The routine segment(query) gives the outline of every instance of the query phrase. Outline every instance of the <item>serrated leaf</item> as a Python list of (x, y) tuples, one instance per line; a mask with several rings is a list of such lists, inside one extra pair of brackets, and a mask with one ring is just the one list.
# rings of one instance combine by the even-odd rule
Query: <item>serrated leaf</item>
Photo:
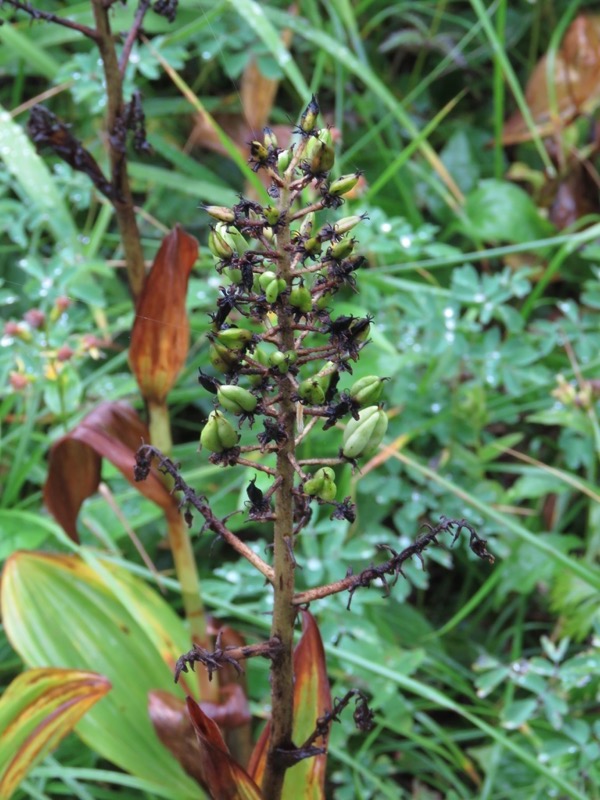
[(111, 689), (110, 681), (95, 672), (50, 668), (42, 668), (26, 671), (13, 680), (0, 699), (0, 800), (8, 800), (30, 769), (58, 744), (73, 728), (85, 713)]
[(30, 668), (51, 665), (64, 668), (93, 669), (104, 675), (112, 684), (113, 690), (79, 722), (76, 729), (81, 738), (103, 757), (125, 770), (156, 785), (155, 791), (172, 800), (191, 800), (204, 794), (157, 739), (147, 712), (148, 695), (151, 690), (173, 690), (172, 672), (163, 657), (184, 652), (190, 645), (183, 624), (176, 614), (142, 582), (107, 562), (98, 562), (100, 573), (76, 556), (20, 552), (10, 557), (5, 566), (1, 589), (2, 612), (6, 633), (14, 649)]
[[(316, 621), (310, 613), (302, 611), (303, 634), (294, 652), (294, 713), (293, 740), (298, 743), (304, 742), (314, 730), (317, 719), (332, 708), (330, 687), (327, 675), (325, 655), (323, 645)], [(325, 800), (325, 781), (326, 755), (319, 755), (312, 758), (305, 759), (287, 771), (282, 794), (283, 800)], [(262, 733), (252, 755), (248, 770), (250, 774), (260, 786), (266, 765), (270, 732), (270, 723), (268, 723)], [(326, 744), (322, 739), (318, 739), (313, 743), (318, 747)]]

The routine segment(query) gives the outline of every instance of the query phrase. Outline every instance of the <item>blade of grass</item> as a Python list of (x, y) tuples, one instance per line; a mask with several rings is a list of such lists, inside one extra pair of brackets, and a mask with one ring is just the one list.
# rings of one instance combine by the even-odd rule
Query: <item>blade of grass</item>
[(393, 450), (390, 455), (425, 476), (464, 501), (481, 513), (485, 517), (493, 519), (520, 539), (536, 548), (595, 588), (600, 590), (600, 571), (597, 571), (559, 551), (545, 541), (543, 537), (534, 535), (524, 527), (509, 517), (499, 512), (487, 504), (482, 502), (439, 474), (421, 464), (415, 459), (400, 451)]
[(500, 64), (505, 78), (510, 87), (518, 107), (529, 130), (541, 160), (548, 174), (554, 176), (556, 171), (545, 148), (524, 96), (517, 78), (512, 66), (493, 26), (489, 16), (490, 9), (485, 9), (481, 0), (470, 0), (472, 6), (480, 21), (497, 60)]
[[(502, 65), (499, 58), (494, 60), (493, 89), (494, 127), (494, 174), (497, 179), (502, 179), (504, 175), (504, 155), (502, 141), (502, 135), (504, 119), (505, 101), (505, 95)], [(499, 0), (496, 21), (496, 35), (502, 50), (505, 51), (505, 41), (507, 6), (506, 0)]]
[(227, 135), (208, 112), (198, 97), (177, 71), (171, 66), (146, 38), (142, 37), (144, 43), (155, 58), (161, 65), (176, 87), (196, 111), (204, 116), (214, 130), (220, 142), (232, 160), (237, 165), (245, 179), (251, 184), (263, 202), (268, 202), (269, 198), (265, 189), (257, 176), (250, 167), (234, 142)]
[(375, 660), (364, 658), (356, 653), (329, 645), (325, 648), (328, 653), (335, 655), (343, 662), (356, 665), (373, 674), (385, 678), (398, 687), (462, 717), (480, 730), (483, 734), (510, 751), (538, 775), (547, 779), (550, 784), (559, 788), (572, 800), (587, 800), (586, 795), (582, 794), (573, 784), (554, 773), (550, 767), (538, 761), (536, 757), (517, 744), (495, 727), (485, 722), (449, 697), (436, 689), (407, 676), (389, 669)]
[[(356, 58), (347, 47), (321, 30), (317, 30), (307, 25), (306, 21), (273, 9), (264, 9), (266, 14), (283, 26), (288, 26), (301, 37), (327, 52), (330, 53), (335, 62), (343, 64), (350, 72), (378, 97), (405, 129), (410, 137), (415, 139), (419, 134), (419, 130), (401, 104), (370, 66)], [(423, 140), (418, 149), (451, 193), (451, 205), (454, 211), (462, 204), (464, 198), (459, 188), (438, 155), (428, 143)], [(240, 14), (243, 8), (247, 10), (252, 6), (254, 17), (263, 15), (263, 10), (257, 11), (258, 5), (252, 0), (243, 0), (239, 2), (230, 0)], [(259, 27), (256, 31), (268, 47), (272, 37), (268, 35)], [(306, 97), (299, 85), (293, 84), (302, 98)]]
[(60, 67), (60, 63), (48, 54), (47, 50), (39, 47), (35, 41), (29, 36), (22, 34), (18, 28), (13, 25), (6, 23), (0, 26), (0, 39), (7, 51), (12, 51), (15, 57), (24, 61), (30, 73), (37, 73), (49, 80), (53, 80)]
[(7, 170), (15, 179), (30, 203), (35, 206), (47, 221), (47, 225), (56, 240), (63, 245), (68, 242), (73, 245), (77, 245), (77, 231), (68, 209), (56, 187), (52, 175), (44, 162), (40, 157), (20, 126), (12, 119), (10, 114), (0, 106), (0, 158), (4, 160)]

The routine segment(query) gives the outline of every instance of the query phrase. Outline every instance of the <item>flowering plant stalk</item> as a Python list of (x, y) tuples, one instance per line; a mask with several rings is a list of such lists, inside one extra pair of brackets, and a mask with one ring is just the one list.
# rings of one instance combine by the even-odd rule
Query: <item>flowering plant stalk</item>
[[(349, 463), (356, 469), (360, 460), (375, 453), (382, 442), (389, 422), (381, 404), (385, 378), (373, 374), (356, 381), (345, 391), (338, 390), (341, 373), (349, 373), (368, 341), (372, 316), (335, 315), (335, 296), (341, 289), (356, 291), (356, 273), (367, 261), (356, 253), (352, 232), (363, 218), (357, 214), (320, 223), (318, 213), (339, 208), (360, 179), (359, 171), (333, 179), (334, 151), (330, 130), (317, 127), (319, 108), (314, 96), (301, 116), (295, 144), (282, 151), (270, 129), (265, 129), (263, 140), (251, 142), (251, 164), (268, 175), (270, 204), (265, 205), (243, 198), (232, 208), (207, 206), (206, 211), (215, 221), (208, 243), (223, 281), (215, 311), (211, 314), (210, 359), (216, 375), (199, 374), (200, 383), (216, 400), (199, 440), (211, 462), (225, 467), (248, 466), (269, 476), (271, 486), (263, 492), (253, 479), (247, 488), (249, 519), (273, 524), (273, 561), (269, 565), (228, 529), (225, 521), (216, 518), (207, 501), (186, 484), (173, 462), (149, 445), (137, 452), (136, 476), (143, 480), (153, 459), (158, 459), (160, 469), (170, 475), (188, 515), (193, 507), (203, 515), (206, 528), (222, 538), (263, 573), (273, 592), (272, 627), (268, 642), (233, 650), (217, 646), (212, 654), (197, 646), (178, 661), (176, 677), (199, 661), (212, 673), (221, 667), (255, 655), (270, 658), (272, 710), (270, 737), (261, 786), (262, 796), (268, 800), (280, 799), (286, 770), (298, 760), (324, 752), (313, 744), (318, 737), (326, 744), (328, 727), (347, 701), (315, 722), (315, 734), (302, 744), (293, 740), (294, 677), (293, 656), (294, 625), (300, 607), (328, 595), (347, 590), (351, 601), (354, 591), (379, 579), (388, 590), (401, 573), (404, 560), (418, 556), (445, 531), (457, 536), (464, 527), (470, 532), (472, 549), (481, 557), (491, 559), (483, 541), (466, 521), (443, 519), (401, 554), (388, 548), (388, 560), (330, 584), (296, 593), (294, 545), (311, 517), (311, 504), (329, 507), (332, 519), (355, 520), (355, 508), (349, 497), (338, 498), (335, 467)], [(335, 455), (325, 459), (302, 459), (301, 446), (320, 424), (325, 431), (345, 422), (344, 432), (332, 431)], [(355, 717), (361, 728), (369, 728), (371, 717), (361, 694)], [(261, 428), (256, 434), (252, 427), (259, 419)], [(263, 454), (263, 461), (250, 457)]]

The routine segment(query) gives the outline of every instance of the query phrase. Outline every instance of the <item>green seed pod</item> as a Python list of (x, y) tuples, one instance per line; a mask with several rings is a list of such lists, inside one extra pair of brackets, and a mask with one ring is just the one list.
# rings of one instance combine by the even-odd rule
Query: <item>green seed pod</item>
[[(269, 366), (268, 358), (262, 350), (257, 347), (251, 356), (253, 361), (257, 362), (263, 366)], [(263, 379), (263, 375), (259, 374), (252, 374), (247, 376), (252, 386), (257, 386), (261, 383)], [(249, 365), (246, 363), (247, 367)]]
[(328, 307), (329, 304), (332, 300), (334, 296), (334, 291), (327, 291), (319, 297), (316, 301), (316, 307), (318, 310), (322, 310)]
[(334, 500), (337, 493), (337, 488), (335, 482), (335, 472), (329, 467), (323, 467), (315, 472), (313, 477), (306, 481), (303, 487), (305, 492), (310, 496), (317, 497), (321, 499), (330, 501)]
[(217, 396), (220, 404), (227, 410), (237, 415), (253, 412), (256, 408), (258, 402), (256, 397), (247, 390), (237, 385), (221, 385), (217, 391)]
[(235, 227), (220, 223), (216, 227), (217, 231), (232, 248), (236, 252), (241, 255), (245, 253), (249, 249), (250, 245), (239, 231)]
[(220, 222), (227, 223), (233, 223), (235, 220), (235, 213), (229, 208), (222, 206), (206, 205), (208, 206), (203, 206), (204, 210), (212, 217)]
[(314, 380), (316, 380), (324, 393), (326, 395), (333, 377), (338, 373), (337, 367), (334, 362), (329, 361), (314, 377)]
[(300, 125), (300, 129), (305, 133), (310, 133), (314, 129), (320, 109), (315, 95), (312, 95), (312, 98), (301, 116)]
[(277, 158), (277, 166), (280, 173), (284, 172), (288, 167), (291, 162), (293, 154), (292, 149), (286, 149), (279, 154)]
[(377, 403), (380, 399), (383, 393), (384, 383), (384, 379), (371, 375), (360, 379), (353, 384), (349, 392), (352, 399), (362, 407), (372, 404)]
[(317, 237), (311, 237), (305, 241), (304, 246), (305, 252), (312, 256), (316, 256), (321, 252), (322, 246), (322, 241)]
[(220, 343), (226, 346), (227, 348), (240, 351), (252, 340), (253, 335), (251, 331), (243, 328), (232, 327), (219, 331), (215, 334)]
[(277, 276), (275, 272), (268, 270), (259, 275), (259, 284), (262, 289), (266, 291), (267, 288), (272, 282), (277, 280)]
[(337, 235), (341, 235), (346, 234), (363, 220), (363, 216), (359, 215), (351, 215), (353, 216), (344, 217), (333, 224), (333, 229)]
[(314, 224), (315, 216), (315, 212), (309, 212), (304, 217), (300, 227), (299, 232), (302, 237), (310, 237)]
[(211, 364), (219, 371), (225, 373), (229, 373), (239, 365), (241, 355), (241, 351), (236, 349), (231, 349), (224, 345), (218, 342), (214, 342), (210, 344), (209, 353), (209, 359)]
[(321, 142), (329, 146), (333, 146), (333, 137), (330, 128), (323, 128), (318, 131), (317, 139)]
[(275, 225), (278, 221), (280, 217), (280, 213), (278, 209), (274, 206), (268, 205), (263, 208), (264, 217), (268, 224), (271, 226)]
[(266, 225), (263, 230), (263, 236), (270, 242), (276, 246), (277, 241), (276, 236), (272, 228)]
[(313, 175), (317, 175), (328, 172), (332, 169), (335, 161), (335, 152), (333, 147), (322, 142), (318, 142), (310, 160), (310, 170)]
[(321, 405), (325, 399), (325, 392), (317, 379), (313, 378), (308, 378), (300, 383), (298, 387), (298, 396), (304, 401), (312, 405)]
[[(265, 298), (268, 303), (274, 303), (278, 298), (281, 292), (281, 287), (279, 279), (275, 279), (268, 284), (265, 290)], [(285, 287), (285, 280), (284, 282), (284, 289)]]
[(354, 459), (360, 456), (370, 456), (376, 451), (382, 441), (387, 429), (388, 419), (384, 411), (378, 406), (374, 405), (359, 411), (359, 420), (351, 419), (344, 430), (342, 453), (348, 458)]
[(286, 352), (276, 351), (269, 356), (269, 365), (277, 369), (282, 374), (286, 374), (289, 370), (289, 366), (296, 362), (297, 358), (297, 355), (295, 351), (291, 350)]
[(308, 289), (303, 284), (292, 288), (289, 298), (290, 305), (298, 309), (304, 313), (309, 313), (312, 309), (312, 297)]
[(231, 283), (236, 285), (240, 283), (242, 278), (241, 270), (235, 268), (227, 267), (223, 269), (221, 274), (228, 279)]
[(360, 177), (360, 173), (356, 173), (346, 174), (333, 181), (330, 185), (328, 189), (329, 194), (340, 196), (352, 190), (357, 184)]
[(227, 260), (231, 259), (234, 253), (232, 248), (221, 234), (215, 229), (211, 229), (209, 236), (208, 243), (209, 249), (215, 257), (221, 260)]
[(200, 444), (215, 453), (220, 453), (236, 446), (239, 440), (239, 435), (228, 420), (216, 410), (210, 413), (209, 417), (200, 437)]
[(328, 253), (334, 258), (338, 260), (344, 259), (352, 253), (355, 243), (355, 239), (344, 238), (332, 245)]
[(370, 333), (370, 317), (365, 318), (357, 318), (350, 326), (349, 331), (354, 341), (358, 343), (366, 341)]
[(253, 140), (250, 145), (250, 150), (252, 158), (261, 165), (266, 163), (269, 157), (269, 153), (267, 147), (262, 143), (256, 140)]
[(277, 138), (273, 130), (268, 127), (263, 128), (264, 142), (265, 147), (272, 149), (277, 148), (278, 143)]

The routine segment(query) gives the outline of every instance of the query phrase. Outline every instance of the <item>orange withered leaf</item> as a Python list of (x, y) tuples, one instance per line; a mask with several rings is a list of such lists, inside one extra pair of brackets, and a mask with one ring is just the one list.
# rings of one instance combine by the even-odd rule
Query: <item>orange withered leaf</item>
[(48, 473), (43, 492), (46, 506), (65, 531), (74, 541), (78, 541), (76, 522), (83, 501), (96, 492), (100, 481), (102, 457), (108, 459), (138, 491), (168, 512), (177, 513), (177, 503), (157, 474), (151, 470), (148, 480), (138, 483), (134, 481), (133, 469), (136, 451), (143, 442), (148, 442), (150, 437), (148, 429), (133, 409), (124, 403), (108, 402), (101, 404), (86, 416), (74, 429), (54, 443), (50, 450)]
[[(552, 108), (551, 93), (548, 83), (548, 57), (544, 56), (535, 67), (527, 83), (525, 98), (540, 134), (545, 137), (555, 134), (579, 115), (589, 113), (600, 104), (600, 15), (581, 14), (576, 17), (567, 30), (555, 58), (553, 73), (550, 78), (557, 109)], [(531, 139), (531, 133), (520, 112), (516, 112), (505, 123), (502, 140), (506, 146)], [(553, 109), (558, 113), (558, 119), (553, 118)]]
[[(322, 640), (314, 617), (308, 611), (302, 611), (303, 627), (303, 634), (294, 652), (294, 708), (293, 741), (299, 745), (307, 739), (315, 729), (317, 719), (332, 709), (331, 695)], [(286, 773), (282, 797), (286, 800), (297, 798), (304, 800), (323, 800), (325, 796), (325, 777), (327, 756), (325, 754), (303, 760)], [(249, 773), (259, 786), (262, 781), (266, 765), (270, 733), (270, 723), (268, 723), (262, 733), (253, 752), (248, 769)], [(326, 747), (327, 742), (320, 738), (313, 743), (318, 747)], [(302, 787), (301, 794), (298, 793), (298, 786)]]
[(188, 714), (194, 728), (200, 748), (200, 754), (198, 765), (201, 772), (201, 783), (208, 792), (213, 800), (261, 800), (262, 795), (257, 785), (244, 769), (232, 758), (216, 723), (207, 716), (193, 699), (188, 696), (186, 703)]
[(186, 310), (186, 298), (189, 276), (198, 254), (198, 242), (177, 225), (164, 239), (153, 263), (136, 306), (136, 316), (132, 331), (129, 355), (129, 362), (142, 394), (147, 401), (162, 403), (175, 382), (185, 363), (189, 346), (189, 322)]

